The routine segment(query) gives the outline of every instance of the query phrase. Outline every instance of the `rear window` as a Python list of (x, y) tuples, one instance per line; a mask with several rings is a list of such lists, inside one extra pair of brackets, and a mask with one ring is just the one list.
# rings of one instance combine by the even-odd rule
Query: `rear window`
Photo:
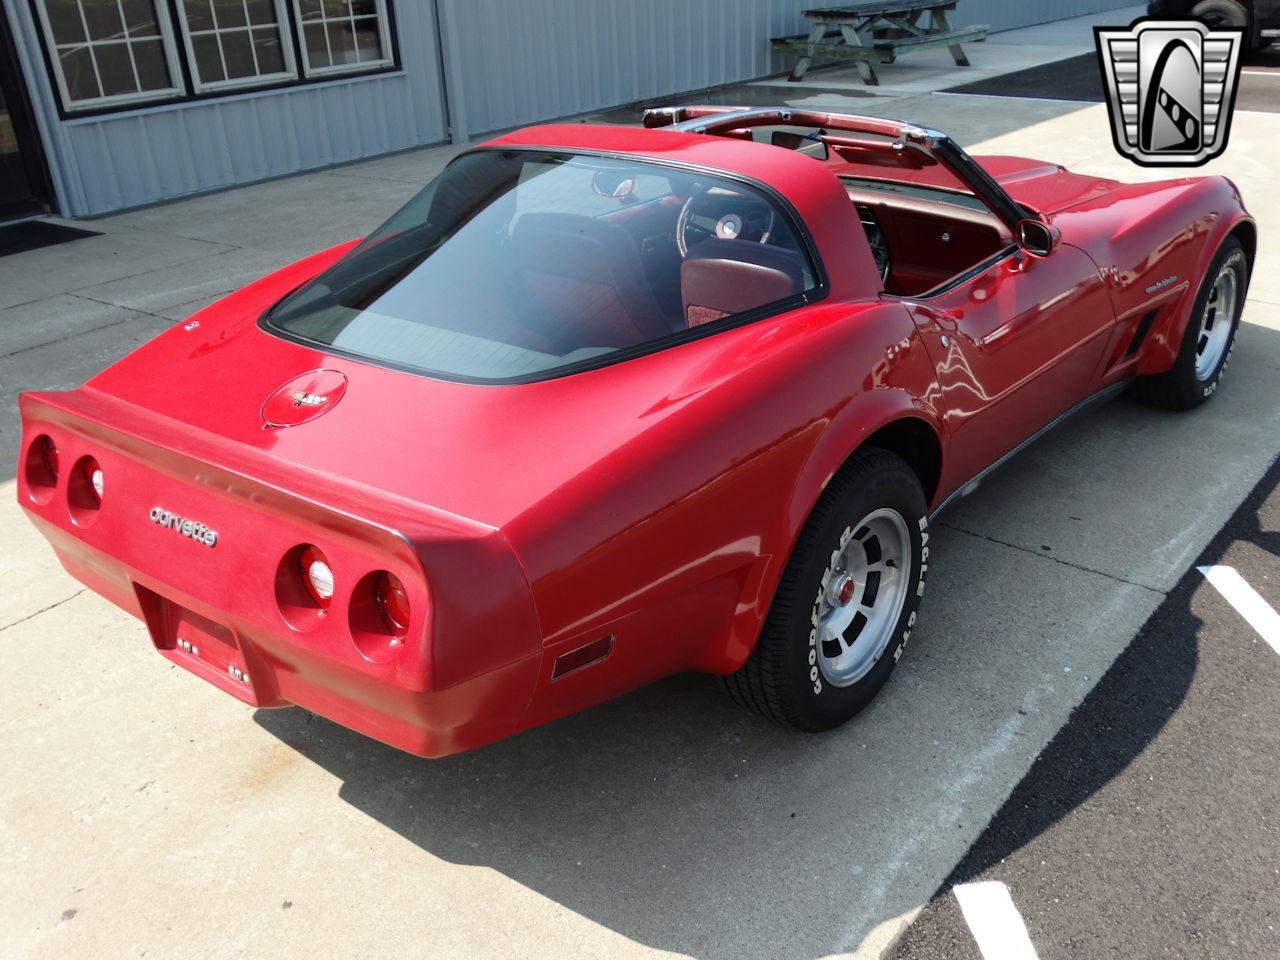
[(760, 190), (729, 178), (633, 160), (548, 152), (480, 150), (459, 157), (430, 185), (332, 267), (279, 302), (264, 318), (265, 327), (293, 338), (394, 366), (455, 379), (490, 380), (536, 379), (573, 368), (599, 365), (784, 308), (817, 288), (815, 268), (790, 216)]

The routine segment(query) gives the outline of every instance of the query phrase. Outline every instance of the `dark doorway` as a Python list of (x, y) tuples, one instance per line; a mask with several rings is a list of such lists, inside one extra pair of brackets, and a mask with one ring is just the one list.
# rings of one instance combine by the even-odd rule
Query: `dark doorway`
[(24, 90), (11, 34), (5, 13), (0, 7), (0, 221), (48, 211), (52, 198), (39, 139), (32, 120)]

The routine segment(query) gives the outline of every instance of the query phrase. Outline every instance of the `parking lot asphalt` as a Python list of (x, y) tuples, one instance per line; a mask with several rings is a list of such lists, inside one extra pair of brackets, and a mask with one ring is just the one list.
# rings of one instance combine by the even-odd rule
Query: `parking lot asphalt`
[(1206, 577), (1206, 568), (1230, 568), (1273, 611), (1280, 610), (1280, 466), (1277, 461), (1059, 731), (894, 951), (894, 960), (982, 960), (977, 938), (991, 918), (960, 908), (967, 888), (1000, 884), (1007, 890), (1040, 960), (1060, 958), (1206, 957), (1265, 958), (1280, 956), (1280, 797), (1280, 627), (1254, 627)]
[[(1095, 938), (1073, 956), (1253, 956), (1277, 902), (1259, 867), (1280, 858), (1263, 809), (1278, 724), (1264, 649), (1191, 572), (1280, 452), (1280, 184), (1274, 162), (1280, 116), (1241, 115), (1228, 154), (1202, 171), (1231, 175), (1260, 221), (1263, 248), (1228, 380), (1209, 406), (1177, 416), (1121, 400), (1064, 427), (941, 517), (928, 596), (912, 650), (880, 700), (851, 726), (821, 737), (799, 737), (734, 710), (707, 677), (681, 677), (471, 754), (429, 763), (394, 752), (298, 710), (252, 712), (155, 655), (143, 627), (67, 578), (16, 506), (12, 481), (0, 485), (0, 613), (0, 760), (13, 774), (0, 785), (0, 942), (12, 957), (249, 956), (794, 957), (879, 956), (918, 917), (899, 949), (962, 958), (976, 941), (948, 915), (951, 878), (1005, 881), (1042, 956), (1060, 956), (1095, 907), (1115, 917), (1167, 899), (1119, 954)], [(435, 148), (94, 221), (102, 236), (0, 259), (0, 466), (10, 473), (17, 453), (15, 392), (73, 386), (167, 324), (271, 268), (374, 226), (440, 168), (454, 148)], [(1156, 179), (1113, 153), (1103, 107), (918, 92), (850, 97), (820, 73), (792, 101), (915, 120), (949, 130), (974, 151), (1041, 156), (1099, 175)], [(1062, 771), (1062, 749), (1081, 746), (1071, 725), (1082, 710), (1110, 721), (1087, 731), (1113, 762)], [(1203, 626), (1160, 643), (1148, 626), (1187, 602)], [(1278, 574), (1254, 555), (1221, 554), (1263, 593)], [(1148, 937), (1195, 885), (1193, 921)], [(1009, 819), (1010, 794), (1032, 798), (1035, 816)], [(1056, 872), (1022, 859), (1051, 851)], [(1000, 875), (993, 851), (1015, 860), (1015, 872)], [(1198, 950), (1237, 939), (1238, 952)]]
[[(1105, 85), (1098, 69), (1096, 51), (1075, 57), (1041, 64), (1010, 74), (1000, 75), (948, 88), (946, 93), (990, 96), (1008, 98), (1028, 98), (1101, 103), (1106, 99)], [(1268, 112), (1280, 112), (1280, 49), (1270, 47), (1259, 51), (1249, 51), (1244, 54), (1235, 109)]]

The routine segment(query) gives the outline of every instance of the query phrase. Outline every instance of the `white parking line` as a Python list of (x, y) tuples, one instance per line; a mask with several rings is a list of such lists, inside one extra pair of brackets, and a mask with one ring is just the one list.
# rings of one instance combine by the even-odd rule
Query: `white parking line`
[(1201, 566), (1197, 568), (1218, 591), (1276, 652), (1280, 655), (1280, 616), (1244, 579), (1234, 568), (1227, 566)]
[(997, 880), (958, 885), (953, 889), (965, 919), (985, 960), (1039, 960), (1024, 922), (1005, 884)]

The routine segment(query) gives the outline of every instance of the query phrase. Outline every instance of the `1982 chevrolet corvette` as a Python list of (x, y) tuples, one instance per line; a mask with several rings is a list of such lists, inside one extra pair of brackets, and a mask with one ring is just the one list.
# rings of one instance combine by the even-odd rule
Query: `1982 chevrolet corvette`
[(545, 125), (502, 136), (455, 158), (437, 179), (374, 233), (279, 270), (180, 323), (72, 392), (23, 394), (18, 498), (72, 575), (143, 620), (159, 653), (251, 705), (299, 705), (404, 750), (432, 758), (475, 747), (682, 670), (722, 674), (741, 703), (804, 731), (846, 722), (880, 690), (910, 641), (930, 564), (928, 518), (1065, 415), (1129, 386), (1166, 407), (1190, 408), (1213, 395), (1229, 359), (1256, 248), (1256, 228), (1232, 183), (1217, 176), (1134, 185), (1076, 175), (1052, 163), (1009, 157), (971, 158), (944, 134), (906, 123), (797, 110), (682, 107), (648, 112), (645, 128)]

